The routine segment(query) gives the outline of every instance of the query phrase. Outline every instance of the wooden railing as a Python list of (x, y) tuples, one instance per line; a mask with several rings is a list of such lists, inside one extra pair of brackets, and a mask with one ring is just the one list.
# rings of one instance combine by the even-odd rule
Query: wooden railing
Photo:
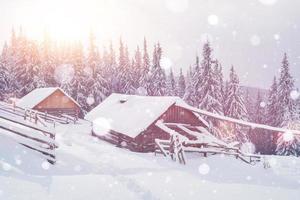
[[(28, 120), (27, 115), (19, 111), (14, 111), (9, 107), (4, 106), (4, 104), (1, 104), (0, 109), (0, 134), (3, 134), (11, 138), (20, 144), (37, 152), (42, 156), (49, 162), (53, 165), (56, 161), (55, 154), (55, 149), (57, 145), (55, 141), (55, 131), (52, 127), (47, 127), (47, 124), (42, 120), (37, 117), (34, 117)], [(31, 123), (28, 122), (31, 120)]]
[(8, 112), (12, 114), (17, 115), (22, 117), (26, 120), (37, 123), (45, 124), (45, 122), (52, 124), (54, 126), (57, 124), (55, 123), (67, 124), (72, 123), (76, 123), (76, 122), (78, 118), (62, 114), (60, 115), (62, 116), (55, 116), (45, 112), (36, 111), (36, 110), (22, 108), (17, 106), (13, 104), (9, 104), (2, 102), (0, 102), (0, 110)]

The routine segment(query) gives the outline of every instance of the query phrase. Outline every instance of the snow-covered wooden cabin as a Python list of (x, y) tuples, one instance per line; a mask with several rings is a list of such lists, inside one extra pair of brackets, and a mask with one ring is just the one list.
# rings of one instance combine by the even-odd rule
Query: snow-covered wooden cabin
[(17, 101), (16, 105), (23, 108), (36, 110), (39, 111), (58, 116), (65, 114), (70, 116), (79, 117), (83, 117), (83, 113), (81, 108), (79, 104), (70, 96), (60, 88), (58, 87), (49, 87), (47, 88), (38, 88), (29, 93)]
[(184, 101), (178, 97), (155, 97), (117, 94), (112, 94), (99, 105), (96, 107), (85, 116), (85, 119), (93, 122), (93, 135), (117, 145), (122, 146), (134, 151), (147, 152), (155, 151), (155, 139), (170, 139), (170, 133), (160, 126), (157, 125), (157, 122), (162, 122), (166, 127), (171, 128), (190, 139), (195, 139), (195, 136), (191, 135), (177, 127), (176, 124), (185, 124), (186, 126), (207, 127), (207, 122), (196, 114), (180, 105), (186, 105)]

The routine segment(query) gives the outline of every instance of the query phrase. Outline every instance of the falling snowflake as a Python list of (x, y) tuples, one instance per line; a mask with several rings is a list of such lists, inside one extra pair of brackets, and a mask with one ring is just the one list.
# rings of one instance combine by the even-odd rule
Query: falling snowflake
[(106, 135), (111, 129), (111, 121), (107, 119), (103, 118), (98, 118), (93, 121), (93, 131), (98, 135)]
[(252, 180), (252, 177), (251, 176), (247, 176), (246, 179), (248, 181)]
[(41, 164), (43, 165), (41, 165), (44, 170), (48, 170), (50, 167), (50, 166), (49, 162), (45, 161)]
[(263, 64), (262, 68), (263, 67), (265, 69), (269, 68), (268, 67), (268, 65), (267, 64)]
[(2, 165), (2, 169), (5, 171), (10, 171), (11, 169), (11, 165), (7, 163), (3, 163)]
[(251, 45), (256, 46), (260, 45), (261, 41), (260, 37), (257, 35), (253, 35), (250, 39)]
[(86, 100), (87, 104), (89, 105), (93, 105), (95, 102), (95, 100), (93, 96), (91, 95), (89, 95)]
[(299, 91), (295, 90), (293, 90), (292, 92), (291, 90), (290, 96), (293, 100), (297, 100), (298, 99), (300, 95)]
[(124, 141), (122, 141), (121, 144), (122, 147), (126, 147), (127, 145), (128, 144)]
[(172, 12), (176, 13), (180, 13), (184, 12), (188, 9), (189, 5), (189, 0), (165, 0), (165, 4), (168, 10), (170, 10)]
[(274, 36), (273, 36), (276, 41), (277, 39), (277, 42), (280, 38), (280, 35), (278, 34), (274, 34)]
[(219, 19), (217, 15), (212, 14), (208, 16), (207, 20), (209, 24), (213, 26), (218, 25), (219, 21)]
[(260, 106), (261, 108), (265, 108), (266, 107), (266, 103), (264, 102), (260, 102)]
[(61, 65), (60, 65), (56, 68), (54, 73), (54, 77), (57, 82), (61, 84), (65, 84), (70, 83), (74, 76), (74, 69), (72, 65), (70, 64), (63, 64)]
[(160, 61), (161, 68), (162, 67), (164, 70), (168, 70), (172, 67), (172, 63), (171, 59), (170, 59), (166, 57), (162, 57)]
[(294, 134), (292, 132), (288, 131), (283, 134), (283, 139), (285, 142), (289, 142), (293, 140), (294, 140)]
[(210, 169), (209, 165), (205, 163), (204, 163), (200, 165), (198, 169), (198, 170), (201, 175), (205, 175), (209, 173)]
[(136, 89), (136, 94), (142, 96), (147, 96), (148, 92), (147, 91), (144, 87), (140, 87)]
[(237, 33), (237, 31), (236, 30), (232, 31), (233, 38), (234, 37), (236, 37)]

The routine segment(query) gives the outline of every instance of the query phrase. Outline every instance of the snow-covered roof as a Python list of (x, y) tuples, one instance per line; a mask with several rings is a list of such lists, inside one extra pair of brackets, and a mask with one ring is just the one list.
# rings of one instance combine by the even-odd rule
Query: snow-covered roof
[(62, 93), (73, 101), (76, 105), (80, 107), (80, 105), (70, 96), (61, 89), (62, 88), (56, 87), (48, 87), (46, 88), (38, 88), (32, 91), (17, 101), (16, 104), (19, 107), (25, 108), (29, 108), (31, 109), (38, 105), (40, 103), (45, 99), (58, 90), (62, 92)]
[(143, 96), (131, 95), (117, 94), (113, 93), (99, 105), (91, 111), (85, 116), (85, 119), (94, 122), (94, 128), (100, 123), (106, 122), (104, 126), (111, 130), (127, 135), (134, 138), (135, 137), (145, 130), (167, 110), (171, 106), (177, 102), (181, 102), (184, 104), (183, 100), (178, 97), (163, 97)]

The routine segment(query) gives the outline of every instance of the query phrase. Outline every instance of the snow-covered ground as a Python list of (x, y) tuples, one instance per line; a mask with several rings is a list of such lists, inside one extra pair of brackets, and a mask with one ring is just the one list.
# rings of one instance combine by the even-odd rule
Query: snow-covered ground
[(151, 153), (146, 154), (131, 152), (127, 150), (118, 148), (89, 136), (90, 124), (81, 121), (82, 125), (60, 125), (57, 129), (57, 139), (59, 147), (56, 151), (58, 161), (54, 166), (45, 161), (40, 155), (18, 144), (6, 135), (0, 135), (0, 199), (7, 200), (64, 200), (69, 199), (76, 200), (87, 199), (91, 200), (108, 199), (225, 199), (250, 199), (281, 200), (300, 199), (300, 159), (289, 157), (268, 157), (271, 168), (264, 170), (262, 163), (252, 166), (232, 157), (224, 156), (213, 156), (204, 158), (197, 154), (187, 154), (187, 165), (181, 165), (162, 156), (155, 156)]

